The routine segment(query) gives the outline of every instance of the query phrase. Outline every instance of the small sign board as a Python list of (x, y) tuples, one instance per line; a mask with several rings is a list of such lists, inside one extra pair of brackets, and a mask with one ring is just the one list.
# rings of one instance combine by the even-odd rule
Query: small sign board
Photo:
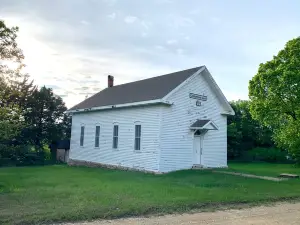
[(192, 93), (189, 93), (189, 97), (193, 99), (204, 101), (207, 101), (207, 96), (203, 95), (205, 94), (201, 95)]
[(200, 106), (202, 105), (202, 101), (207, 101), (207, 96), (203, 95), (205, 94), (201, 95), (192, 93), (189, 93), (189, 98), (194, 99), (196, 99), (196, 106)]

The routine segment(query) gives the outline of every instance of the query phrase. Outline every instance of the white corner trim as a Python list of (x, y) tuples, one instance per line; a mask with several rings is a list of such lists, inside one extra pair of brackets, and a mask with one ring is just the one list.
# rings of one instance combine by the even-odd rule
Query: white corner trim
[(113, 105), (103, 106), (99, 107), (95, 107), (83, 109), (67, 110), (67, 113), (76, 113), (83, 112), (96, 111), (110, 109), (120, 108), (129, 107), (140, 106), (144, 105), (157, 104), (161, 104), (170, 105), (172, 104), (167, 101), (165, 101), (161, 99), (157, 99), (155, 100), (145, 101), (129, 103)]
[(198, 75), (207, 68), (205, 66), (201, 66), (201, 68), (199, 70), (189, 77), (175, 88), (165, 96), (161, 99), (165, 101), (166, 101), (166, 100), (183, 86), (191, 80)]

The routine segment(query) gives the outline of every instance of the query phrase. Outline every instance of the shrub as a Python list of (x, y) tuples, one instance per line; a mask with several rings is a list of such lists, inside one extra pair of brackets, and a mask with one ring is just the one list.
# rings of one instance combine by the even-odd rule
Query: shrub
[(277, 148), (267, 148), (257, 147), (253, 149), (244, 153), (244, 160), (245, 158), (248, 159), (250, 161), (255, 161), (274, 162), (278, 162), (283, 163), (290, 162), (290, 160), (287, 152)]
[(15, 145), (17, 146), (10, 145), (6, 145), (0, 144), (0, 167), (7, 166), (18, 166), (39, 165), (44, 165), (48, 159), (49, 162), (50, 160), (50, 153), (49, 149), (36, 149), (31, 146), (25, 145)]

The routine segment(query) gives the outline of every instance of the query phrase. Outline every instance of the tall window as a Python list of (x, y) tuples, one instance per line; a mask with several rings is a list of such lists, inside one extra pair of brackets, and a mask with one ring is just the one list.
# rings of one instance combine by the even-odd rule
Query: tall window
[(119, 126), (118, 125), (114, 125), (113, 130), (113, 148), (116, 149), (118, 148), (118, 128)]
[(80, 146), (83, 146), (84, 144), (84, 133), (85, 127), (83, 126), (81, 126), (80, 139)]
[(135, 143), (134, 147), (135, 145), (134, 149), (136, 150), (140, 150), (141, 146), (141, 125), (135, 125)]
[(95, 135), (95, 147), (99, 147), (100, 133), (100, 126), (96, 126)]

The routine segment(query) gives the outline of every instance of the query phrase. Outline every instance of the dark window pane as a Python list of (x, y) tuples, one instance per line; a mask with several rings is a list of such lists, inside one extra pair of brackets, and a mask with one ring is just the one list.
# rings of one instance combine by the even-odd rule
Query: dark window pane
[(135, 150), (140, 150), (140, 140), (142, 139), (138, 138), (135, 138)]
[(118, 148), (118, 125), (114, 125), (113, 130), (113, 148)]
[(141, 134), (141, 125), (135, 125), (135, 134), (134, 149), (136, 150), (140, 150)]
[(137, 137), (138, 133), (138, 131), (137, 126), (139, 125), (135, 125), (135, 137)]
[(113, 148), (118, 148), (118, 137), (113, 137)]
[(99, 147), (99, 137), (95, 137), (95, 147)]
[(113, 135), (116, 136), (118, 136), (118, 125), (114, 125)]
[(134, 149), (137, 150), (137, 138), (135, 138), (135, 144)]
[(96, 134), (94, 135), (99, 136), (100, 134), (100, 126), (96, 126)]
[(80, 146), (83, 146), (84, 142), (84, 126), (81, 126), (80, 139)]
[(135, 125), (135, 137), (140, 137), (141, 135), (141, 125)]

